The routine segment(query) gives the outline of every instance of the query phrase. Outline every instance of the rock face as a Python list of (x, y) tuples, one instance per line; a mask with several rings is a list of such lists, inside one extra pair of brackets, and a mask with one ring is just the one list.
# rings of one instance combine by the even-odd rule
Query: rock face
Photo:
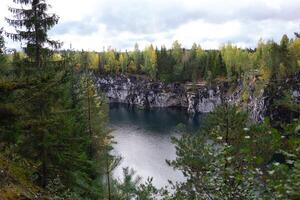
[[(96, 76), (96, 83), (98, 88), (105, 93), (110, 102), (114, 102), (125, 103), (131, 105), (135, 105), (142, 108), (165, 107), (181, 107), (186, 108), (187, 112), (192, 114), (195, 113), (207, 113), (212, 111), (217, 105), (221, 104), (222, 99), (227, 99), (231, 104), (242, 105), (249, 113), (251, 119), (255, 121), (262, 121), (266, 112), (268, 102), (267, 99), (266, 92), (263, 88), (258, 92), (259, 94), (254, 95), (255, 84), (250, 84), (247, 98), (243, 97), (242, 90), (242, 85), (238, 84), (234, 87), (221, 84), (213, 87), (203, 86), (197, 86), (197, 88), (192, 90), (187, 85), (175, 83), (169, 84), (165, 84), (161, 82), (153, 82), (146, 79), (138, 78), (134, 76), (128, 76), (120, 75), (118, 76)], [(294, 98), (299, 100), (300, 96), (300, 88), (294, 87), (291, 92)]]
[(116, 102), (129, 104), (138, 106), (143, 108), (164, 107), (182, 107), (186, 108), (189, 113), (194, 113), (199, 112), (204, 113), (211, 112), (215, 106), (221, 103), (221, 93), (218, 87), (214, 88), (210, 88), (203, 86), (195, 91), (191, 91), (186, 88), (185, 85), (176, 83), (169, 84), (165, 84), (160, 82), (152, 82), (144, 79), (139, 81), (136, 77), (115, 76), (117, 77), (103, 76), (96, 79), (97, 86), (101, 91), (105, 93), (110, 102)]
[(277, 84), (272, 86), (267, 87), (265, 93), (265, 103), (268, 105), (274, 105), (272, 106), (268, 106), (266, 110), (266, 114), (271, 120), (278, 121), (288, 121), (294, 119), (300, 119), (300, 108), (299, 110), (300, 102), (300, 71), (293, 76), (281, 81), (281, 84)]
[(290, 87), (290, 91), (292, 94), (292, 98), (295, 102), (300, 104), (300, 72), (295, 75), (293, 80), (292, 81), (293, 83), (291, 89)]

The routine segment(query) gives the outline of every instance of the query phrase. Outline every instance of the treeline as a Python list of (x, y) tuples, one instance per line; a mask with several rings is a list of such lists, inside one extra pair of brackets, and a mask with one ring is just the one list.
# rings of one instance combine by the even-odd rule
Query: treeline
[[(290, 39), (284, 34), (279, 44), (271, 40), (266, 42), (261, 40), (255, 49), (241, 49), (234, 45), (230, 44), (225, 45), (218, 50), (205, 50), (195, 43), (191, 49), (186, 49), (177, 41), (174, 42), (171, 49), (167, 49), (164, 45), (159, 49), (151, 45), (141, 51), (136, 43), (133, 51), (120, 52), (110, 48), (106, 51), (100, 52), (86, 52), (86, 61), (90, 67), (103, 73), (116, 74), (124, 73), (146, 75), (155, 80), (160, 80), (166, 82), (184, 82), (189, 81), (193, 82), (202, 81), (212, 81), (216, 79), (227, 80), (231, 81), (240, 80), (243, 76), (254, 75), (261, 75), (264, 80), (279, 79), (292, 74), (300, 68), (299, 64), (300, 60), (300, 39), (297, 37)], [(80, 51), (76, 56), (80, 56)]]
[[(279, 43), (272, 41), (259, 41), (255, 49), (243, 49), (231, 44), (227, 44), (223, 46), (218, 50), (203, 50), (200, 45), (194, 44), (191, 49), (186, 49), (176, 40), (170, 50), (163, 46), (159, 49), (151, 45), (145, 48), (142, 52), (139, 48), (137, 43), (132, 51), (121, 52), (111, 48), (101, 52), (76, 51), (73, 56), (79, 66), (87, 66), (88, 68), (101, 73), (114, 75), (121, 74), (128, 74), (143, 75), (147, 76), (153, 80), (159, 80), (165, 82), (194, 82), (203, 81), (210, 82), (217, 80), (237, 81), (250, 76), (260, 76), (262, 80), (266, 81), (282, 79), (295, 73), (300, 69), (300, 38), (296, 36), (297, 37), (290, 39), (285, 34)], [(57, 61), (62, 60), (62, 52), (58, 51), (47, 58)], [(19, 51), (14, 54), (9, 56), (10, 61), (17, 57), (23, 59), (27, 56)]]

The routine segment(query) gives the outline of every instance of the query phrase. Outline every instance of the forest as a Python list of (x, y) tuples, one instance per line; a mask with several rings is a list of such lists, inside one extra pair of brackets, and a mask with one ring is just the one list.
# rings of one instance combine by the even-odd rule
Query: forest
[[(112, 48), (98, 52), (79, 51), (73, 49), (61, 50), (61, 42), (49, 39), (48, 32), (60, 21), (57, 15), (48, 13), (48, 4), (42, 0), (15, 0), (16, 7), (8, 8), (15, 18), (6, 18), (7, 22), (16, 32), (9, 32), (0, 28), (0, 199), (8, 200), (27, 199), (79, 200), (86, 199), (129, 200), (133, 199), (146, 200), (156, 199), (175, 200), (205, 200), (272, 199), (293, 200), (300, 199), (300, 103), (292, 98), (289, 86), (298, 80), (300, 75), (300, 35), (296, 32), (294, 39), (283, 35), (280, 42), (260, 40), (255, 49), (244, 49), (231, 44), (223, 45), (220, 49), (208, 50), (195, 43), (190, 50), (183, 48), (179, 41), (175, 41), (170, 49), (151, 45), (140, 51), (137, 43), (132, 51), (118, 51)], [(107, 126), (109, 105), (106, 96), (98, 90), (94, 80), (95, 74), (110, 75), (132, 75), (151, 80), (169, 83), (203, 83), (211, 85), (221, 82), (232, 84), (243, 82), (245, 87), (253, 80), (262, 87), (267, 87), (271, 98), (268, 115), (262, 122), (253, 123), (243, 108), (225, 101), (212, 112), (206, 116), (202, 127), (194, 134), (184, 129), (182, 138), (172, 138), (176, 151), (176, 159), (166, 161), (169, 166), (182, 172), (185, 178), (185, 182), (171, 182), (163, 188), (158, 188), (152, 184), (152, 177), (142, 182), (135, 172), (129, 168), (124, 168), (124, 178), (120, 180), (114, 178), (112, 172), (119, 165), (121, 158), (112, 153), (114, 141), (111, 131)], [(8, 51), (5, 46), (6, 37), (25, 45), (23, 50), (17, 51)]]
[(136, 44), (133, 51), (127, 52), (121, 52), (114, 49), (110, 48), (101, 52), (76, 52), (76, 58), (87, 64), (88, 68), (107, 74), (131, 74), (144, 75), (153, 80), (157, 80), (165, 82), (192, 82), (203, 81), (210, 82), (217, 80), (237, 81), (246, 76), (255, 75), (262, 75), (264, 80), (268, 81), (272, 79), (280, 79), (293, 74), (299, 69), (299, 61), (300, 41), (298, 37), (290, 39), (284, 34), (279, 44), (274, 41), (259, 41), (255, 49), (242, 49), (230, 43), (223, 46), (218, 50), (203, 50), (201, 46), (194, 43), (191, 49), (186, 49), (176, 40), (172, 45), (172, 49), (167, 49), (164, 45), (159, 49), (151, 45), (145, 48), (143, 51), (139, 50), (138, 44)]

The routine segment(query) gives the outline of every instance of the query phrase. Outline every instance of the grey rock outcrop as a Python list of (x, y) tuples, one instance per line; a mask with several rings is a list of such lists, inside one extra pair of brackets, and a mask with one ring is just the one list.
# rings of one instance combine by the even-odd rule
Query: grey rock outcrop
[(204, 113), (211, 112), (215, 106), (221, 104), (221, 91), (218, 87), (214, 88), (209, 88), (205, 86), (200, 87), (195, 91), (191, 91), (186, 88), (185, 85), (176, 83), (169, 84), (165, 84), (160, 82), (152, 82), (148, 80), (142, 79), (138, 79), (135, 77), (128, 77), (120, 75), (115, 77), (109, 76), (101, 76), (96, 79), (97, 86), (101, 91), (105, 93), (110, 102), (116, 102), (129, 104), (138, 106), (143, 108), (166, 107), (182, 107), (186, 108), (189, 113), (195, 113), (199, 112)]
[[(229, 90), (229, 86), (222, 84), (212, 87), (201, 85), (191, 89), (184, 84), (175, 83), (167, 84), (160, 82), (154, 82), (146, 79), (133, 76), (128, 76), (121, 75), (117, 76), (96, 76), (96, 83), (98, 88), (105, 93), (109, 101), (112, 102), (125, 103), (131, 105), (135, 105), (142, 108), (151, 108), (158, 107), (162, 108), (167, 107), (181, 107), (186, 108), (187, 112), (192, 114), (195, 113), (206, 113), (210, 112), (218, 105), (222, 103), (222, 99), (227, 99), (230, 104), (243, 105), (245, 109), (249, 112), (250, 118), (255, 121), (262, 121), (265, 116), (268, 102), (267, 99), (268, 97), (264, 88), (255, 94), (254, 96), (255, 84), (250, 85), (247, 98), (243, 100), (242, 88), (242, 84), (238, 84), (235, 86), (230, 86), (230, 93)], [(300, 101), (300, 88), (295, 87), (290, 91), (295, 101)], [(300, 78), (299, 77), (298, 83), (300, 83)]]

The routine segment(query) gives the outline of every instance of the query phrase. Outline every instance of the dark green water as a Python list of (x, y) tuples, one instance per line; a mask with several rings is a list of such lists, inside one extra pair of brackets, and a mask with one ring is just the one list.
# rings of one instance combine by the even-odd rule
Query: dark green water
[(168, 159), (170, 160), (175, 159), (175, 148), (171, 141), (171, 137), (180, 137), (182, 133), (175, 127), (179, 124), (183, 124), (190, 130), (197, 130), (201, 124), (202, 115), (200, 115), (193, 117), (187, 115), (185, 111), (180, 109), (171, 108), (161, 109), (143, 110), (136, 108), (131, 108), (124, 104), (110, 104), (110, 126), (114, 131), (112, 133), (117, 143), (114, 147), (115, 154), (117, 154), (123, 157), (121, 164), (114, 172), (114, 176), (118, 178), (122, 177), (122, 168), (127, 166), (137, 171), (137, 174), (144, 178), (144, 180), (148, 177), (154, 177), (154, 184), (159, 187), (166, 185), (168, 179), (175, 181), (183, 180), (183, 176), (179, 171), (175, 171), (166, 164), (165, 160)]

